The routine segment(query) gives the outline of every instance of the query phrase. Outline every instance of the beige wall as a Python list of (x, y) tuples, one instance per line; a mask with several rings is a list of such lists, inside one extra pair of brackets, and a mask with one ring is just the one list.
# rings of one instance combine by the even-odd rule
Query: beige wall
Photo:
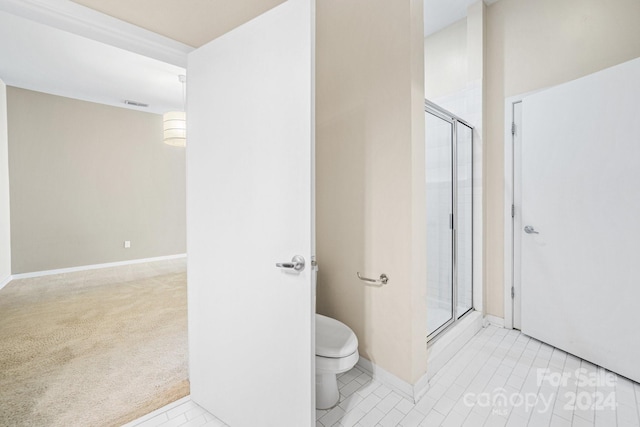
[[(424, 260), (424, 248), (414, 242), (414, 236), (423, 235), (422, 179), (416, 180), (423, 155), (417, 154), (418, 164), (414, 163), (413, 150), (424, 145), (423, 102), (424, 90), (422, 0), (393, 1), (363, 0), (348, 2), (329, 0), (317, 3), (317, 158), (317, 250), (319, 266), (318, 287), (318, 312), (337, 318), (353, 328), (359, 338), (361, 355), (411, 384), (426, 370), (426, 303), (424, 298), (425, 278), (423, 269), (415, 266), (415, 260)], [(356, 277), (357, 271), (374, 278), (385, 272), (390, 278), (389, 284), (382, 288), (365, 287)]]
[(501, 0), (487, 8), (486, 36), (485, 40), (486, 110), (485, 118), (486, 134), (484, 158), (485, 184), (485, 284), (487, 288), (487, 313), (503, 317), (504, 262), (503, 231), (505, 219), (503, 215), (504, 133), (504, 98), (569, 81), (640, 56), (640, 2), (636, 0), (535, 0)]
[[(184, 150), (162, 144), (162, 119), (160, 115), (134, 111), (9, 87), (8, 92), (9, 153), (11, 204), (12, 268), (13, 274), (185, 253), (185, 159)], [(131, 249), (123, 249), (123, 240), (131, 240)]]
[(0, 284), (11, 275), (11, 259), (10, 236), (10, 214), (8, 152), (7, 119), (6, 85), (0, 79)]
[(431, 100), (466, 89), (468, 84), (467, 34), (467, 19), (465, 18), (425, 38), (424, 45), (425, 94), (427, 99)]

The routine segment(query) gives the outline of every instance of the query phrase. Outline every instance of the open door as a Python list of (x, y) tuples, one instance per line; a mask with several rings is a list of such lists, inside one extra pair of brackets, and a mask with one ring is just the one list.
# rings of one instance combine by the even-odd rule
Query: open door
[(522, 297), (521, 316), (522, 332), (526, 334), (636, 381), (640, 381), (640, 342), (638, 338), (640, 288), (638, 276), (638, 243), (640, 239), (640, 180), (638, 163), (640, 159), (640, 111), (637, 105), (640, 94), (640, 58), (532, 95), (523, 100), (522, 123), (522, 225), (519, 231), (522, 245), (521, 259)]
[(315, 424), (315, 273), (312, 262), (315, 252), (313, 235), (314, 69), (314, 2), (310, 0), (289, 0), (191, 53), (188, 62), (187, 214), (189, 339), (191, 398), (232, 427), (279, 426), (309, 426)]

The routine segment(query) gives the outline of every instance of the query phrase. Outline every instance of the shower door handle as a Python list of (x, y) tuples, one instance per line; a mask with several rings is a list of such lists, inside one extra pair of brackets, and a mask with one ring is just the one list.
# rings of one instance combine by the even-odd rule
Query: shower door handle
[(528, 234), (539, 234), (539, 232), (535, 230), (533, 226), (528, 225), (524, 227), (524, 231)]

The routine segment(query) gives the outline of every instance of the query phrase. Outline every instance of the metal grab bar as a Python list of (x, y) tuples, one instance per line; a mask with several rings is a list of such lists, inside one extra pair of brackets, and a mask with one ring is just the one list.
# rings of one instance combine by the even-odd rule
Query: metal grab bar
[(368, 286), (372, 286), (381, 287), (387, 284), (389, 279), (387, 275), (383, 273), (381, 274), (379, 279), (377, 280), (364, 277), (361, 276), (359, 272), (357, 272), (357, 277), (361, 280), (365, 282)]

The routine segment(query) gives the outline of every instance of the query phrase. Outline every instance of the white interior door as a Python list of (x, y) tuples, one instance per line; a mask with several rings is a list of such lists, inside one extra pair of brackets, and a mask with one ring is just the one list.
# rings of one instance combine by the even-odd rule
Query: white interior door
[(640, 341), (638, 337), (640, 289), (638, 270), (640, 231), (640, 110), (637, 103), (640, 98), (640, 58), (525, 98), (523, 102), (522, 155), (522, 224), (536, 229), (529, 234), (520, 229), (522, 243), (522, 332), (636, 381), (640, 381)]
[[(315, 274), (311, 265), (314, 249), (312, 172), (314, 127), (314, 3), (310, 0), (290, 0), (191, 53), (188, 62), (188, 85), (187, 202), (189, 342), (191, 394), (193, 400), (232, 427), (279, 426), (309, 426), (315, 424), (315, 330)], [(303, 256), (306, 265), (303, 271), (276, 267), (276, 263), (290, 262), (295, 255)]]

